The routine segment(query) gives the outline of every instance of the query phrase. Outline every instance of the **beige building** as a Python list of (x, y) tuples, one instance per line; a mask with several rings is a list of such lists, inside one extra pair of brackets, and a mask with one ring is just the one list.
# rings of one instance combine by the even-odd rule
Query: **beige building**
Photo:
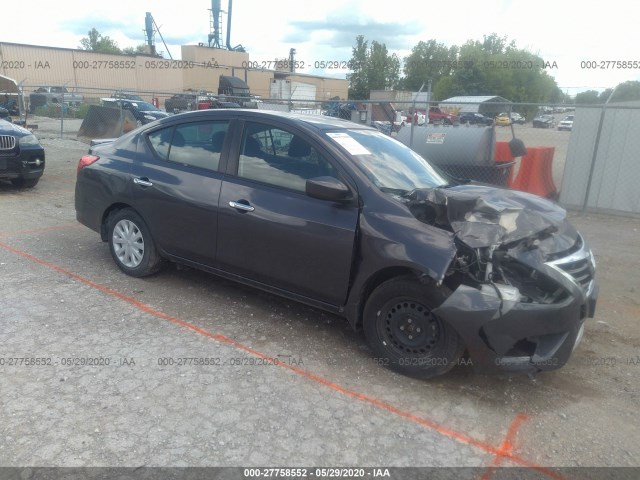
[(235, 76), (247, 82), (252, 94), (265, 98), (324, 100), (337, 96), (345, 100), (348, 95), (348, 80), (267, 69), (250, 68), (259, 66), (250, 61), (249, 53), (224, 50), (197, 45), (182, 45), (181, 50), (182, 60), (170, 60), (144, 54), (132, 55), (107, 54), (80, 50), (0, 42), (0, 74), (14, 79), (22, 86), (26, 96), (40, 86), (66, 86), (68, 90), (81, 94), (90, 102), (109, 95), (115, 91), (139, 92), (142, 97), (149, 100), (154, 97), (162, 99), (187, 90), (205, 90), (216, 93), (220, 75)]

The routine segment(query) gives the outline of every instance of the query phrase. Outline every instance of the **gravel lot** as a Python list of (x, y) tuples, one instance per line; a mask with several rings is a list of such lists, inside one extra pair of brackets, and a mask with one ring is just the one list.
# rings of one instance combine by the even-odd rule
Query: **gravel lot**
[[(76, 223), (73, 202), (76, 163), (87, 146), (70, 139), (55, 139), (40, 129), (48, 161), (45, 175), (35, 189), (20, 191), (0, 181), (0, 273), (2, 280), (0, 307), (0, 466), (337, 466), (474, 466), (470, 478), (504, 478), (490, 467), (528, 467), (529, 473), (518, 478), (589, 478), (586, 474), (561, 468), (579, 466), (640, 466), (640, 439), (637, 410), (640, 399), (640, 268), (640, 219), (572, 214), (572, 219), (590, 241), (598, 261), (601, 292), (596, 318), (587, 323), (585, 338), (566, 368), (533, 377), (498, 377), (475, 375), (469, 367), (458, 367), (445, 377), (423, 382), (400, 376), (375, 365), (360, 333), (353, 333), (343, 319), (193, 270), (168, 268), (151, 278), (133, 279), (118, 271), (97, 234)], [(28, 365), (19, 358), (40, 358), (47, 365)]]

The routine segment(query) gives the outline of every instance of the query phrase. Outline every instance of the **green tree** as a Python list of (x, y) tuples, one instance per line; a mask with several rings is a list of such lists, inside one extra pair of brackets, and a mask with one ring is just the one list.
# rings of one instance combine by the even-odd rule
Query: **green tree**
[[(611, 100), (613, 102), (622, 102), (627, 101), (640, 100), (640, 81), (628, 81), (618, 85), (613, 96)], [(605, 102), (608, 97), (608, 94), (604, 98), (606, 91), (601, 94), (601, 100)], [(608, 92), (610, 95), (610, 88)]]
[(400, 78), (400, 61), (396, 54), (390, 54), (385, 44), (373, 40), (370, 45), (360, 34), (356, 39), (356, 44), (352, 50), (352, 57), (348, 66), (353, 71), (346, 76), (349, 83), (349, 99), (368, 99), (371, 90), (382, 89), (390, 89), (397, 86)]
[(88, 37), (83, 37), (80, 41), (80, 48), (86, 50), (104, 53), (113, 53), (117, 54), (122, 53), (116, 42), (109, 37), (101, 35), (96, 28), (92, 28), (88, 33)]
[(348, 93), (350, 99), (367, 99), (369, 94), (368, 85), (368, 71), (367, 67), (368, 55), (368, 44), (363, 35), (356, 36), (356, 45), (352, 49), (352, 57), (349, 63), (349, 67), (352, 73), (347, 74), (346, 78), (349, 82), (349, 88)]
[(498, 95), (515, 102), (556, 103), (562, 100), (563, 94), (552, 77), (545, 71), (543, 59), (530, 51), (518, 48), (514, 41), (509, 42), (507, 37), (501, 37), (494, 32), (480, 40), (469, 40), (457, 49), (457, 66), (447, 75), (441, 76), (433, 86), (434, 99), (441, 100), (452, 96), (465, 95)]
[(398, 82), (400, 74), (400, 62), (396, 54), (390, 55), (385, 44), (381, 44), (374, 40), (371, 44), (368, 55), (367, 68), (368, 90), (378, 90), (388, 88), (392, 88), (396, 86)]
[(430, 80), (435, 84), (442, 78), (450, 75), (457, 59), (458, 53), (458, 46), (448, 47), (432, 39), (427, 41), (421, 41), (412, 49), (411, 54), (404, 59), (404, 73), (403, 88), (414, 91), (418, 90), (422, 84)]
[(145, 53), (147, 45), (145, 43), (141, 43), (143, 44), (140, 44), (135, 47), (127, 47), (123, 49), (122, 49), (121, 53), (131, 55), (133, 55), (141, 53)]
[(596, 90), (588, 90), (583, 92), (576, 94), (575, 99), (575, 104), (596, 104), (600, 103), (599, 94)]

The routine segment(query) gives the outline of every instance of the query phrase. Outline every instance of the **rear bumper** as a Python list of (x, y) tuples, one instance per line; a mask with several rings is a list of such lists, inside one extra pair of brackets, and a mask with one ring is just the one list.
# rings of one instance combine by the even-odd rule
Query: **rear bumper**
[(579, 297), (573, 296), (559, 304), (522, 303), (503, 299), (502, 314), (500, 310), (501, 301), (493, 288), (479, 289), (462, 285), (433, 313), (449, 323), (459, 334), (467, 347), (473, 365), (476, 371), (484, 373), (512, 372), (531, 373), (557, 369), (566, 364), (581, 337), (584, 321), (594, 315), (599, 286), (594, 281), (587, 293)]

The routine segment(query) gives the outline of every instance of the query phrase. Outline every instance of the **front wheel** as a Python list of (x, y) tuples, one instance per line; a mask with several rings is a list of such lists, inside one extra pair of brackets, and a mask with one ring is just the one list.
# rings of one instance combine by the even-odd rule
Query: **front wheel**
[(444, 374), (453, 368), (464, 351), (464, 345), (456, 331), (433, 312), (451, 293), (447, 288), (421, 284), (410, 279), (393, 279), (382, 284), (373, 291), (365, 307), (363, 322), (365, 336), (376, 357), (385, 359), (387, 365), (392, 369), (409, 376), (425, 379)]
[(162, 260), (157, 251), (148, 228), (137, 212), (129, 208), (125, 208), (110, 216), (108, 222), (108, 238), (111, 254), (117, 266), (126, 274), (136, 277), (141, 277), (153, 274), (161, 268)]

